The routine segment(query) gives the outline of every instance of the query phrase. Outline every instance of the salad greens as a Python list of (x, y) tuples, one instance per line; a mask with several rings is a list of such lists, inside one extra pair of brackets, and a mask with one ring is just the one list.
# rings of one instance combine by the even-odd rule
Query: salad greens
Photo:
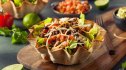
[(89, 33), (92, 34), (97, 34), (98, 30), (98, 28), (96, 27), (92, 27), (94, 28), (90, 29)]
[(69, 49), (73, 49), (77, 47), (77, 41), (72, 41), (68, 42), (70, 43)]
[(79, 23), (80, 27), (82, 25), (83, 27), (85, 19), (85, 15), (81, 13), (80, 16)]
[(34, 25), (34, 29), (38, 31), (42, 29), (43, 27), (44, 29), (44, 24), (39, 24), (41, 25)]
[(44, 38), (39, 38), (41, 37), (37, 38), (37, 42), (40, 46), (41, 45), (44, 43)]
[(97, 27), (93, 27), (92, 30), (91, 28), (88, 34), (89, 37), (92, 41), (95, 37), (95, 36), (98, 32), (98, 28)]
[(43, 27), (44, 29), (45, 24), (44, 26), (44, 23), (43, 23), (39, 25), (34, 25), (33, 28), (34, 26), (34, 31), (33, 36), (36, 36), (40, 34), (40, 31)]
[(46, 27), (44, 26), (50, 24), (52, 22), (52, 18), (49, 18), (48, 16), (48, 18), (43, 21), (45, 22), (40, 22), (40, 24), (37, 24), (33, 26), (34, 30), (33, 36), (36, 36), (40, 34), (42, 28)]
[(13, 25), (11, 30), (7, 28), (0, 28), (0, 35), (5, 36), (11, 36), (12, 42), (12, 44), (23, 44), (28, 42), (27, 38), (28, 34), (27, 32), (22, 30), (14, 25)]
[(44, 20), (44, 24), (48, 24), (51, 23), (52, 19), (53, 18), (49, 18), (48, 16), (48, 18)]
[(88, 39), (84, 42), (85, 44), (85, 45), (88, 49), (91, 48), (91, 43), (89, 39), (87, 38)]
[(77, 47), (77, 41), (71, 41), (73, 40), (69, 41), (69, 43), (70, 45), (64, 48), (68, 51), (68, 53), (72, 54), (71, 53), (72, 51), (71, 50)]

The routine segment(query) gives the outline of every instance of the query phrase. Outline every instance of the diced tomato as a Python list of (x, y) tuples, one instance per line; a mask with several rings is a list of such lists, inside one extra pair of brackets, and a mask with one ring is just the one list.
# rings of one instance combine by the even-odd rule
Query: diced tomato
[(73, 35), (70, 35), (69, 38), (69, 40), (74, 40), (75, 39)]
[(51, 41), (56, 40), (57, 36), (56, 38), (56, 35), (53, 36), (52, 35), (50, 39), (53, 40)]
[(57, 39), (59, 39), (61, 35), (62, 34), (58, 34), (57, 37)]
[(65, 40), (65, 36), (61, 35), (60, 37), (60, 41), (63, 42)]
[(56, 10), (60, 12), (60, 13), (69, 14), (77, 14), (84, 13), (88, 11), (90, 7), (89, 6), (88, 1), (84, 1), (84, 3), (80, 3), (82, 2), (79, 0), (67, 0), (60, 2), (58, 5), (58, 6)]
[(48, 44), (51, 44), (51, 40), (48, 40)]
[(57, 37), (58, 36), (51, 36), (49, 40), (48, 39), (48, 44), (50, 44), (55, 41), (56, 41)]

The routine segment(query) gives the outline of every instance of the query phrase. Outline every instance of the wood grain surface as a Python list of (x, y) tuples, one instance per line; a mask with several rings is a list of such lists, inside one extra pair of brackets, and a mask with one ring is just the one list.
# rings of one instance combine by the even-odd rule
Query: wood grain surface
[(111, 70), (114, 65), (123, 57), (126, 55), (126, 43), (125, 39), (119, 39), (113, 36), (113, 34), (116, 34), (120, 36), (125, 36), (126, 34), (126, 33), (117, 28), (113, 19), (113, 13), (114, 9), (112, 10), (111, 10), (106, 13), (102, 14), (104, 22), (108, 27), (108, 29), (111, 33), (113, 37), (113, 39), (111, 43), (113, 43), (114, 47), (113, 48), (115, 49), (116, 53), (115, 55), (111, 56), (108, 54), (108, 50), (106, 48), (106, 44), (105, 44), (94, 53), (93, 52), (92, 57), (80, 64), (68, 66), (63, 65), (55, 64), (51, 62), (47, 62), (47, 61), (42, 59), (39, 53), (34, 49), (33, 45), (29, 45), (20, 50), (18, 54), (17, 55), (17, 60), (26, 67), (32, 70)]

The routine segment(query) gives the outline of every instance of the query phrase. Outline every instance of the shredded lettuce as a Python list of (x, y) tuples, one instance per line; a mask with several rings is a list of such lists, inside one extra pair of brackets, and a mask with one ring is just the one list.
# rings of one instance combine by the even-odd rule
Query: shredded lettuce
[(37, 31), (42, 29), (42, 27), (43, 29), (45, 25), (44, 24), (44, 23), (39, 24), (41, 25), (34, 25), (34, 29), (37, 30)]
[(77, 46), (77, 41), (70, 41), (70, 45), (69, 48), (72, 49), (76, 48)]
[(41, 45), (44, 43), (44, 38), (39, 38), (41, 37), (37, 38), (37, 42), (40, 46)]
[(82, 25), (84, 25), (85, 17), (85, 15), (81, 13), (80, 16), (79, 23), (80, 27)]
[(48, 18), (44, 20), (44, 24), (48, 24), (51, 23), (52, 19), (53, 18), (49, 18), (48, 16)]
[(98, 27), (94, 27), (91, 29), (90, 30), (88, 33), (89, 38), (92, 40), (96, 37), (95, 36), (98, 32)]
[(69, 41), (69, 43), (70, 45), (64, 48), (69, 52), (67, 53), (70, 53), (71, 55), (72, 51), (71, 50), (77, 47), (77, 41), (71, 41), (73, 40)]
[(84, 43), (85, 45), (88, 49), (91, 48), (91, 43), (89, 39), (87, 37), (87, 39)]
[(41, 29), (45, 27), (45, 25), (47, 25), (51, 23), (52, 22), (52, 18), (50, 18), (48, 17), (47, 19), (43, 20), (43, 22), (39, 24), (34, 25), (33, 28), (34, 26), (34, 31), (33, 36), (35, 36), (35, 37), (39, 35), (41, 31)]
[(39, 24), (33, 26), (34, 28), (33, 36), (35, 36), (35, 37), (39, 35), (41, 31), (42, 28), (44, 28), (45, 24), (43, 23)]
[(94, 40), (94, 35), (92, 34), (88, 34), (89, 38), (92, 40)]
[(33, 34), (34, 37), (38, 37), (38, 36), (40, 33), (40, 31), (34, 31)]
[(89, 33), (92, 34), (97, 34), (98, 30), (98, 28), (96, 27), (92, 27), (94, 28), (90, 29)]

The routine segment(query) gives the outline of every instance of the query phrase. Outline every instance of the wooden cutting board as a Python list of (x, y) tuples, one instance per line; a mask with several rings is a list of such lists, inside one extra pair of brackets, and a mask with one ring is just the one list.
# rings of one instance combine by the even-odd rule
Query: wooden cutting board
[[(116, 38), (113, 36), (113, 38), (112, 42), (114, 46), (114, 48), (116, 52), (116, 54), (112, 56), (111, 57), (108, 53), (108, 50), (106, 48), (106, 44), (105, 44), (94, 53), (92, 54), (93, 58), (91, 58), (84, 62), (80, 64), (76, 65), (67, 66), (63, 65), (55, 64), (51, 62), (47, 62), (47, 61), (42, 59), (39, 53), (34, 49), (33, 45), (30, 45), (27, 46), (20, 50), (18, 54), (17, 55), (17, 60), (27, 68), (31, 69), (32, 70), (111, 70), (112, 68), (120, 59), (126, 55), (126, 41), (124, 39), (120, 39)], [(120, 36), (126, 35), (126, 33), (117, 28), (115, 24), (114, 23), (113, 19), (112, 14), (114, 10), (112, 10), (106, 13), (102, 14), (104, 21), (104, 22), (108, 27), (109, 31), (113, 34), (112, 35), (115, 33)], [(35, 42), (31, 43), (33, 44)]]

